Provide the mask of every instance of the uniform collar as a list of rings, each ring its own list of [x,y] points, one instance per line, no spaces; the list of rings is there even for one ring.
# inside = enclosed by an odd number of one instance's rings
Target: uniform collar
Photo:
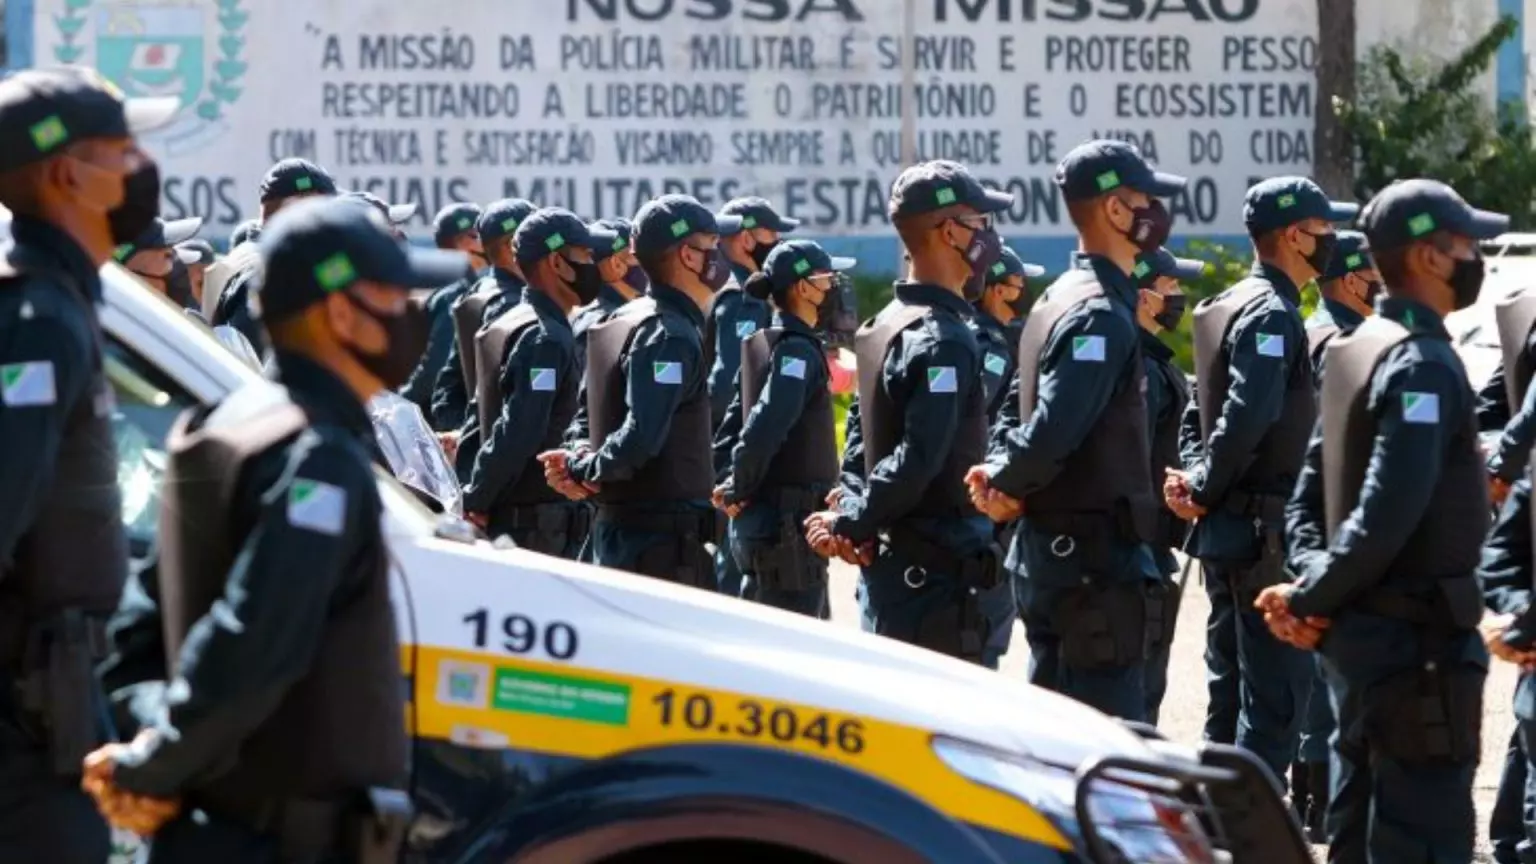
[[[1251,271],[1252,277],[1264,279],[1272,284],[1278,293],[1297,307],[1301,304],[1300,290],[1285,272],[1277,267],[1262,261],[1256,260]]]
[[[612,312],[629,301],[616,289],[605,283],[599,290],[596,300],[598,306],[607,312]]]
[[[376,439],[371,420],[365,407],[340,377],[320,364],[302,355],[275,349],[273,353],[274,379],[288,389],[295,402],[300,403],[312,416],[347,429],[372,448]]]
[[[1404,326],[1416,335],[1424,335],[1449,340],[1449,334],[1440,315],[1428,306],[1407,298],[1383,296],[1377,300],[1377,313]]]
[[[698,305],[691,297],[679,289],[662,283],[652,283],[649,290],[649,295],[660,305],[665,306],[681,313],[702,332],[705,323],[703,314]]]
[[[493,268],[492,275],[498,287],[505,291],[509,292],[516,291],[520,292],[525,283],[512,272],[503,268],[498,267]]]
[[[1172,359],[1175,352],[1158,336],[1143,328],[1139,328],[1140,344],[1143,352],[1158,360],[1167,361]]]
[[[11,233],[16,244],[47,263],[59,268],[72,277],[87,300],[98,305],[103,301],[99,269],[92,264],[85,251],[73,237],[51,224],[29,216],[15,215],[12,222]]]
[[[1137,303],[1137,288],[1129,275],[1121,270],[1119,266],[1106,257],[1089,253],[1082,256],[1086,259],[1086,264],[1079,264],[1080,269],[1091,269],[1100,285],[1108,295],[1120,300],[1133,314]]]
[[[565,329],[570,330],[569,320],[556,301],[543,291],[526,286],[522,291],[522,302],[530,305],[547,325],[552,321],[558,321]]]
[[[1326,314],[1331,322],[1345,330],[1349,330],[1359,326],[1365,320],[1364,316],[1342,303],[1323,297],[1321,306],[1316,314]]]
[[[730,268],[733,278],[738,286],[744,286],[747,280],[753,275],[754,271],[736,264],[732,263]]]
[[[818,331],[793,313],[781,310],[774,313],[772,326],[788,332],[815,337],[819,335]]]
[[[898,299],[907,304],[922,305],[938,308],[943,308],[964,319],[974,316],[974,309],[971,304],[955,293],[941,286],[907,281],[896,281],[895,292]]]

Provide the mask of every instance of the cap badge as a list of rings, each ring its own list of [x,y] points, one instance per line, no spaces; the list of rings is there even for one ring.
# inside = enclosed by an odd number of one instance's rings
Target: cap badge
[[[1435,222],[1432,216],[1428,213],[1421,213],[1411,218],[1408,222],[1408,228],[1412,237],[1419,237],[1429,233],[1435,230]]]
[[[39,151],[48,152],[66,141],[69,133],[58,115],[52,115],[31,126],[29,131],[33,142]]]
[[[327,292],[332,292],[346,287],[356,280],[356,272],[348,256],[344,253],[337,253],[326,259],[314,268],[314,274],[320,286]]]
[[[942,206],[953,205],[956,200],[955,192],[950,187],[940,187],[935,193],[935,199],[938,204]]]
[[[683,237],[689,233],[689,224],[686,219],[678,219],[671,224],[670,229],[671,235],[675,238]]]
[[[1119,186],[1121,182],[1119,177],[1117,171],[1111,170],[1099,174],[1096,178],[1096,184],[1100,192],[1108,191]]]

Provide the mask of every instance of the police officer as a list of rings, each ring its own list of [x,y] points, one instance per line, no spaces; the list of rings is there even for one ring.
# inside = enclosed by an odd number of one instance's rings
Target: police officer
[[[751,275],[762,270],[764,262],[782,234],[791,232],[799,226],[799,220],[780,216],[768,201],[759,197],[742,197],[729,202],[720,210],[721,214],[738,218],[742,227],[738,232],[723,236],[721,249],[730,267],[731,279],[718,293],[707,315],[706,335],[713,346],[714,359],[709,378],[712,425],[717,430],[735,393],[734,386],[741,355],[741,341],[768,326],[771,311],[766,303],[746,295],[741,288]]]
[[[174,685],[142,700],[141,730],[131,745],[108,745],[87,758],[85,785],[114,824],[154,837],[152,862],[390,860],[363,856],[354,842],[378,827],[397,847],[405,826],[396,791],[408,762],[396,627],[389,598],[389,558],[381,531],[382,508],[371,466],[373,428],[364,404],[377,393],[403,383],[425,338],[425,318],[411,314],[407,290],[441,284],[463,271],[462,254],[412,249],[396,240],[381,216],[338,201],[314,201],[286,210],[267,225],[260,244],[266,276],[258,290],[261,317],[274,349],[277,386],[264,381],[241,388],[214,409],[194,409],[181,417],[170,436],[158,579],[167,668]]]
[[[475,460],[463,498],[467,517],[493,535],[508,534],[520,547],[574,559],[586,535],[585,510],[548,486],[537,454],[560,446],[575,413],[581,367],[568,315],[576,306],[594,301],[602,284],[591,250],[612,247],[618,235],[589,227],[567,210],[552,208],[538,210],[521,223],[515,236],[518,264],[527,279],[522,303],[491,322],[476,335],[478,383],[475,401],[484,442]]]
[[[484,256],[492,269],[451,306],[454,338],[446,360],[440,370],[433,391],[431,416],[434,428],[459,431],[459,447],[468,446],[472,454],[474,443],[462,441],[465,423],[477,416],[470,409],[471,388],[477,377],[473,340],[480,327],[495,316],[491,310],[494,301],[496,314],[520,300],[523,284],[511,241],[518,227],[538,208],[524,199],[501,199],[486,206],[476,225]]]
[[[438,289],[427,299],[425,307],[430,323],[430,334],[424,355],[401,392],[403,396],[417,405],[429,420],[433,417],[431,409],[432,389],[447,360],[455,339],[451,313],[452,306],[477,280],[488,265],[475,227],[482,210],[472,202],[446,205],[434,216],[433,235],[436,248],[463,251],[469,258],[469,268],[458,279]],[[434,427],[441,433],[452,430]]]
[[[195,217],[168,221],[157,217],[149,228],[131,242],[120,245],[113,253],[116,260],[160,293],[183,305],[192,298],[171,295],[170,280],[177,254],[175,246],[195,236],[202,226],[202,219]]]
[[[913,256],[909,279],[896,282],[894,301],[861,328],[856,339],[864,466],[862,488],[846,490],[836,508],[812,514],[806,521],[807,539],[818,552],[864,565],[858,594],[866,630],[980,664],[992,623],[980,608],[980,596],[1003,581],[990,525],[970,504],[961,477],[984,453],[987,422],[981,351],[966,322],[974,312],[962,296],[967,282],[983,275],[993,262],[980,257],[981,248],[999,248],[993,233],[992,215],[1009,207],[1013,196],[984,188],[964,166],[938,160],[908,167],[894,182],[888,212],[905,249]]]
[[[333,177],[322,167],[301,158],[287,158],[279,161],[269,168],[258,189],[262,225],[287,206],[306,198],[334,196],[338,191]],[[231,248],[231,262],[238,262],[238,269],[224,284],[210,318],[212,324],[234,326],[253,346],[264,346],[262,328],[249,309],[247,300],[251,286],[259,271],[256,266],[258,256],[254,254],[240,254],[238,248]]]
[[[98,270],[120,245],[147,231],[159,212],[159,171],[133,137],[172,118],[175,100],[122,100],[120,93],[89,69],[21,70],[0,81],[0,203],[11,212],[11,239],[0,268],[0,442],[0,654],[0,860],[101,863],[109,852],[108,830],[79,789],[80,760],[111,733],[99,724],[104,702],[92,670],[105,651],[103,623],[117,603],[128,568],[111,419],[113,394],[103,372],[97,306],[102,302]]]
[[[1259,590],[1284,578],[1284,506],[1298,474],[1315,413],[1314,381],[1300,311],[1300,287],[1325,273],[1338,242],[1331,223],[1351,220],[1359,208],[1331,202],[1316,184],[1303,177],[1277,177],[1255,184],[1245,196],[1244,219],[1257,254],[1250,276],[1197,306],[1194,318],[1196,393],[1183,421],[1202,444],[1198,457],[1186,464],[1190,473],[1170,472],[1164,491],[1168,505],[1185,518],[1198,518],[1186,549],[1202,561],[1211,606],[1206,659],[1211,700],[1205,733],[1216,742],[1225,739],[1229,712],[1237,711],[1236,740],[1283,778],[1293,758],[1312,677],[1311,658],[1272,637],[1252,604]],[[1229,677],[1236,671],[1237,705],[1230,704]]]
[[[1135,318],[1137,296],[1132,274],[1141,246],[1155,248],[1166,238],[1172,219],[1159,199],[1179,192],[1185,179],[1153,171],[1135,147],[1098,139],[1073,148],[1058,166],[1056,176],[1079,234],[1084,261],[1055,282],[1033,307],[1018,349],[1019,416],[1027,419],[995,443],[986,463],[966,475],[978,505],[998,522],[1022,516],[1009,556],[1032,655],[1031,680],[1119,717],[1140,721],[1145,714],[1145,663],[1164,626],[1162,580],[1146,544],[1156,535],[1156,505],[1147,471],[1150,460],[1144,392],[1146,381]]]
[[[205,276],[208,268],[216,262],[217,254],[209,242],[205,240],[194,238],[176,244],[176,252],[178,260],[182,261],[186,267],[189,289],[193,302],[192,309],[197,310],[201,309]]]
[[[1027,281],[1045,275],[1045,267],[1025,262],[1011,249],[1002,245],[998,258],[987,270],[983,280],[984,284],[978,296],[972,301],[975,311],[970,323],[974,334],[983,351],[983,377],[986,388],[989,424],[995,424],[1007,396],[1016,365],[1016,348],[1028,307],[1031,302]]]
[[[1479,394],[1478,413],[1480,431],[1501,430],[1501,435],[1488,457],[1491,492],[1496,504],[1502,502],[1514,480],[1522,475],[1532,446],[1536,441],[1536,393],[1529,386],[1536,363],[1536,292],[1523,289],[1499,300],[1495,310],[1502,356],[1499,365]]]
[[[690,196],[669,194],[647,203],[635,217],[633,249],[650,280],[649,296],[631,301],[588,333],[587,397],[590,428],[588,451],[553,450],[540,455],[552,486],[575,501],[595,495],[598,506],[591,534],[590,555],[595,563],[697,587],[714,589],[713,563],[704,545],[713,536],[711,441],[708,389],[709,352],[703,340],[704,311],[728,278],[725,260],[719,249],[720,237],[739,231],[739,217],[714,215]]]
[[[715,449],[728,451],[728,477],[714,492],[715,505],[731,516],[730,550],[742,575],[741,598],[820,618],[828,617],[827,562],[808,547],[801,526],[810,513],[819,511],[836,480],[838,467],[828,368],[817,327],[838,299],[834,275],[855,266],[852,259],[831,257],[813,241],[795,240],[778,244],[764,261],[764,271],[748,279],[745,290],[759,300],[772,299],[775,311],[771,327],[753,334],[744,343],[739,385],[726,422],[721,424]]]
[[[1146,399],[1153,489],[1159,489],[1168,469],[1181,468],[1178,437],[1182,417],[1190,397],[1186,375],[1174,362],[1174,352],[1159,336],[1177,331],[1188,302],[1180,283],[1199,277],[1204,272],[1205,262],[1177,257],[1164,248],[1139,254],[1131,274],[1138,291],[1136,314],[1146,379]],[[1167,683],[1167,672],[1182,586],[1174,578],[1179,568],[1173,552],[1182,549],[1188,529],[1187,523],[1160,501],[1155,534],[1149,545],[1158,569],[1165,579],[1166,604],[1161,639],[1151,647],[1145,674],[1146,722],[1156,725]]]
[[[1326,821],[1332,861],[1471,861],[1474,825],[1471,786],[1479,751],[1478,737],[1487,655],[1476,633],[1483,599],[1473,574],[1489,519],[1487,485],[1477,447],[1472,392],[1442,317],[1475,301],[1484,273],[1476,242],[1506,230],[1508,217],[1472,209],[1449,186],[1416,178],[1388,186],[1368,204],[1360,220],[1386,287],[1376,315],[1326,348],[1320,420],[1310,439],[1303,469],[1287,512],[1290,566],[1297,580],[1266,588],[1257,601],[1275,634],[1298,647],[1314,647],[1326,628],[1319,652],[1339,728],[1333,743],[1332,792]]]
[[[343,197],[355,198],[377,210],[386,220],[392,234],[396,239],[405,240],[406,236],[402,227],[419,211],[419,205],[415,203],[394,204],[386,202],[374,194],[365,190],[351,190],[341,193]]]
[[[573,333],[576,339],[578,364],[585,370],[587,335],[592,327],[607,320],[624,304],[645,293],[649,282],[632,249],[633,225],[627,218],[598,220],[590,225],[592,231],[615,236],[608,248],[593,248],[592,253],[602,284],[595,299],[575,311],[571,319]],[[580,437],[585,440],[585,428]]]

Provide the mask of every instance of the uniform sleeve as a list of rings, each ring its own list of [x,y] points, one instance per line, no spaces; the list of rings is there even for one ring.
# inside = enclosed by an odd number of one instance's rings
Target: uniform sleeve
[[[1205,459],[1191,474],[1192,499],[1206,508],[1222,501],[1250,463],[1255,449],[1283,413],[1290,370],[1298,363],[1310,364],[1304,334],[1286,310],[1272,309],[1256,314],[1244,316],[1234,325],[1228,367],[1228,393],[1205,446]]]
[[[206,614],[192,624],[178,658],[179,676],[167,687],[154,719],[161,734],[153,747],[135,748],[117,766],[114,781],[126,791],[159,797],[174,795],[226,768],[246,737],[275,710],[290,687],[307,674],[326,628],[328,614],[338,592],[346,589],[359,560],[358,538],[376,537],[378,513],[370,503],[376,494],[369,471],[344,444],[325,442],[311,429],[286,452],[267,454],[253,472],[255,478],[276,474],[275,482],[253,485],[260,502],[255,523],[234,562],[223,591]]]
[[[1503,429],[1510,423],[1512,407],[1509,403],[1506,389],[1504,384],[1505,368],[1502,357],[1489,379],[1483,383],[1477,394],[1476,409],[1477,424],[1480,432],[1487,432]]]
[[[14,318],[0,333],[0,443],[0,519],[0,583],[14,563],[18,543],[36,519],[41,500],[53,482],[59,447],[69,416],[81,399],[90,399],[90,352],[83,333],[52,317]]]
[[[1182,415],[1179,430],[1179,441],[1180,459],[1186,470],[1191,470],[1203,462],[1205,451],[1199,409],[1198,383],[1191,383],[1190,396]]]
[[[1326,516],[1321,465],[1322,461],[1323,425],[1319,419],[1310,437],[1295,489],[1285,508],[1286,550],[1289,567],[1293,573],[1305,573],[1315,558],[1326,554],[1327,547],[1325,527]]]
[[[564,436],[563,442],[566,448],[572,449],[589,445],[590,431],[590,423],[587,405],[587,388],[585,372],[583,372],[578,391],[576,411]]]
[[[636,333],[634,348],[626,360],[626,401],[629,411],[624,423],[603,442],[594,442],[596,451],[570,465],[572,477],[588,482],[597,483],[628,479],[659,453],[666,442],[674,415],[691,387],[704,386],[699,348],[683,338],[669,334],[658,318],[643,325],[649,332]]]
[[[1446,366],[1431,362],[1389,362],[1379,376],[1382,385],[1372,396],[1370,407],[1377,422],[1377,431],[1356,506],[1340,526],[1326,554],[1312,556],[1301,575],[1301,584],[1290,605],[1296,614],[1330,617],[1342,606],[1379,581],[1408,538],[1410,528],[1420,522],[1440,477],[1450,433],[1464,421],[1467,408],[1455,373]]]
[[[463,373],[461,349],[456,331],[446,360],[437,374],[432,396],[432,423],[438,429],[457,430],[463,426],[468,409],[468,392]]]
[[[863,493],[844,500],[834,531],[858,543],[873,538],[880,527],[891,524],[913,508],[947,460],[969,387],[980,386],[977,358],[967,345],[957,340],[937,338],[925,328],[903,332],[901,350],[891,350],[882,373],[895,394],[905,394],[904,421],[904,434],[891,453],[879,462],[868,475]]]
[[[1009,433],[1021,426],[1019,397],[1020,377],[1016,367],[1010,375],[1005,396],[989,431],[988,454],[989,460],[994,454],[1002,458],[1006,451],[1006,444]]]
[[[431,420],[432,393],[439,370],[447,351],[446,341],[454,338],[451,318],[445,306],[455,286],[448,286],[437,291],[427,300],[426,309],[430,323],[427,343],[420,361],[405,384],[398,390],[404,398],[418,405],[426,416]]]
[[[114,706],[119,733],[129,738],[142,723],[134,709],[141,701],[140,694],[149,694],[151,703],[157,703],[167,675],[162,622],[160,614],[158,576],[159,550],[156,544],[148,557],[131,568],[117,609],[107,624],[107,632],[112,651],[99,669],[103,688]]]
[[[859,395],[855,392],[851,398],[844,422],[844,449],[841,462],[839,483],[846,493],[857,495],[863,492],[865,471],[864,448],[862,438],[862,426]]]
[[[801,417],[810,394],[827,385],[821,353],[802,340],[786,339],[779,342],[773,354],[764,387],[750,415],[746,418],[740,440],[731,453],[731,484],[725,499],[733,504],[751,500],[767,478],[768,469]]]
[[[500,386],[504,397],[502,409],[489,430],[482,430],[483,441],[474,462],[470,482],[464,491],[464,508],[467,512],[484,513],[493,505],[502,491],[516,482],[541,449],[547,434],[555,401],[561,387],[568,383],[562,380],[573,373],[573,362],[561,345],[533,327],[520,334],[501,370]]]
[[[1060,322],[1052,335],[1039,371],[1036,404],[1028,421],[1005,435],[999,448],[986,462],[993,487],[1019,500],[1051,483],[1068,459],[1092,431],[1126,373],[1127,363],[1141,363],[1136,338],[1128,322],[1105,309],[1079,312]]]
[[[743,425],[741,383],[741,372],[739,368],[732,384],[732,397],[714,435],[712,446],[712,464],[716,484],[724,483],[731,472],[731,454],[740,438]]]
[[[1148,422],[1146,423],[1149,449],[1152,444],[1152,439],[1164,414],[1175,410],[1167,393],[1168,385],[1157,363],[1150,357],[1143,354],[1143,363],[1146,379],[1145,399]]]
[[[1521,406],[1504,426],[1497,448],[1489,461],[1489,472],[1507,482],[1512,482],[1521,476],[1527,465],[1532,447],[1536,442],[1536,387],[1527,387]]]
[[[1497,613],[1507,613],[1528,619],[1533,587],[1531,517],[1531,485],[1528,478],[1519,478],[1501,510],[1483,548],[1478,573],[1487,607]],[[1522,648],[1536,640],[1536,621],[1519,620],[1519,636],[1508,640]]]
[[[741,337],[737,330],[737,323],[742,320],[743,293],[739,289],[719,294],[710,311],[714,328],[713,362],[709,372],[708,386],[713,418],[722,418],[727,410],[732,395],[731,384],[740,365]]]

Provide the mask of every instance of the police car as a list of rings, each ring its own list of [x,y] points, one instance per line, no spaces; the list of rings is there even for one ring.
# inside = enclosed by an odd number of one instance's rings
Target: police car
[[[505,548],[476,538],[460,520],[433,515],[389,476],[379,476],[394,564],[393,591],[411,700],[407,717],[414,736],[412,790],[418,813],[408,839],[408,861],[625,862],[770,860],[794,862],[1254,862],[1309,862],[1304,841],[1271,776],[1249,756],[1230,748],[1184,749],[1057,695],[945,657],[866,634],[692,589]],[[207,329],[113,264],[104,271],[108,375],[116,389],[125,522],[140,550],[156,530],[164,436],[182,409],[216,401],[258,374],[222,348]]]

